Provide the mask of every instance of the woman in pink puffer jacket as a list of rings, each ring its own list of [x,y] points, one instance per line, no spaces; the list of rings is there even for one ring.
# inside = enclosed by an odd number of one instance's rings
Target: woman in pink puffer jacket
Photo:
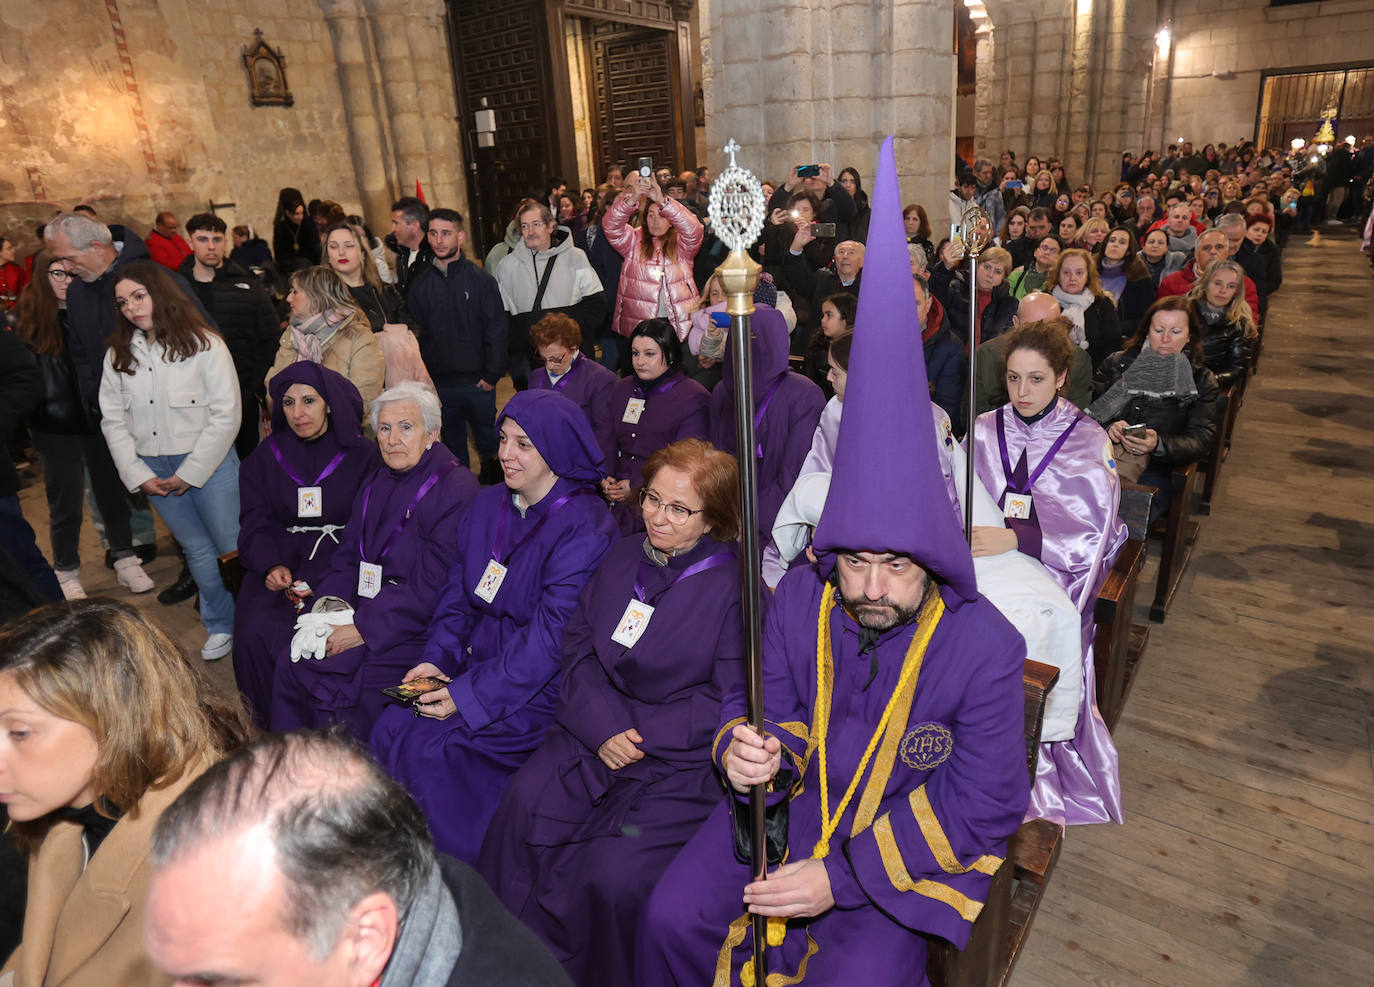
[[[690,313],[698,298],[693,276],[693,260],[703,241],[704,227],[686,205],[665,196],[655,180],[634,175],[623,193],[618,196],[605,215],[602,228],[608,242],[624,257],[613,323],[614,331],[626,340],[640,322],[663,314],[673,325],[680,339],[685,338],[690,327]],[[638,210],[640,223],[630,226],[629,219]]]

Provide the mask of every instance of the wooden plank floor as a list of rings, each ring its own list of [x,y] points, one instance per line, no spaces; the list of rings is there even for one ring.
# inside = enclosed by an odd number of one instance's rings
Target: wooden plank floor
[[[1199,544],[1166,623],[1155,627],[1118,731],[1126,824],[1072,828],[1013,978],[1013,985],[1316,985],[1374,983],[1374,482],[1374,280],[1350,230],[1292,241],[1285,255],[1285,281],[1272,306],[1260,374],[1249,389],[1211,517],[1202,518]],[[1144,622],[1156,567],[1147,568],[1136,619]]]

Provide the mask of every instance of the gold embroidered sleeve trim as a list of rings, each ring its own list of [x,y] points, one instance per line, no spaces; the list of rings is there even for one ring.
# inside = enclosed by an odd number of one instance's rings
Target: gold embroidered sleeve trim
[[[911,793],[908,798],[913,815],[935,860],[945,872],[954,875],[975,871],[992,876],[1000,866],[1003,858],[988,854],[979,857],[967,868],[960,863],[931,805],[924,784]]]
[[[966,921],[973,922],[981,912],[983,904],[940,882],[926,879],[918,881],[913,880],[907,869],[891,827],[890,817],[886,813],[877,819],[872,829],[882,862],[889,881],[897,891],[913,892],[943,903],[955,911]]]

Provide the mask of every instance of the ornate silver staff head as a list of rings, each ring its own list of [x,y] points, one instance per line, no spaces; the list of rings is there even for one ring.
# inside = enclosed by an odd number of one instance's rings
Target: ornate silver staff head
[[[732,137],[724,148],[730,159],[730,165],[713,181],[709,198],[709,212],[713,233],[730,248],[730,255],[717,271],[727,296],[727,311],[733,315],[747,315],[753,312],[753,294],[761,268],[746,252],[755,242],[762,231],[766,207],[760,182],[750,171],[739,167],[735,159],[740,146]]]
[[[976,258],[992,241],[994,233],[989,215],[982,207],[975,205],[965,210],[961,216],[960,238],[968,255]]]

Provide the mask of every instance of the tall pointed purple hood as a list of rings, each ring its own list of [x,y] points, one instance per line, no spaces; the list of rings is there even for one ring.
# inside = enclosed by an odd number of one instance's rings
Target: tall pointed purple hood
[[[872,199],[872,211],[845,396],[828,496],[812,542],[817,553],[831,556],[839,550],[890,552],[909,556],[966,601],[978,596],[970,550],[951,510],[939,463],[919,321],[903,219],[891,136],[882,146]]]

